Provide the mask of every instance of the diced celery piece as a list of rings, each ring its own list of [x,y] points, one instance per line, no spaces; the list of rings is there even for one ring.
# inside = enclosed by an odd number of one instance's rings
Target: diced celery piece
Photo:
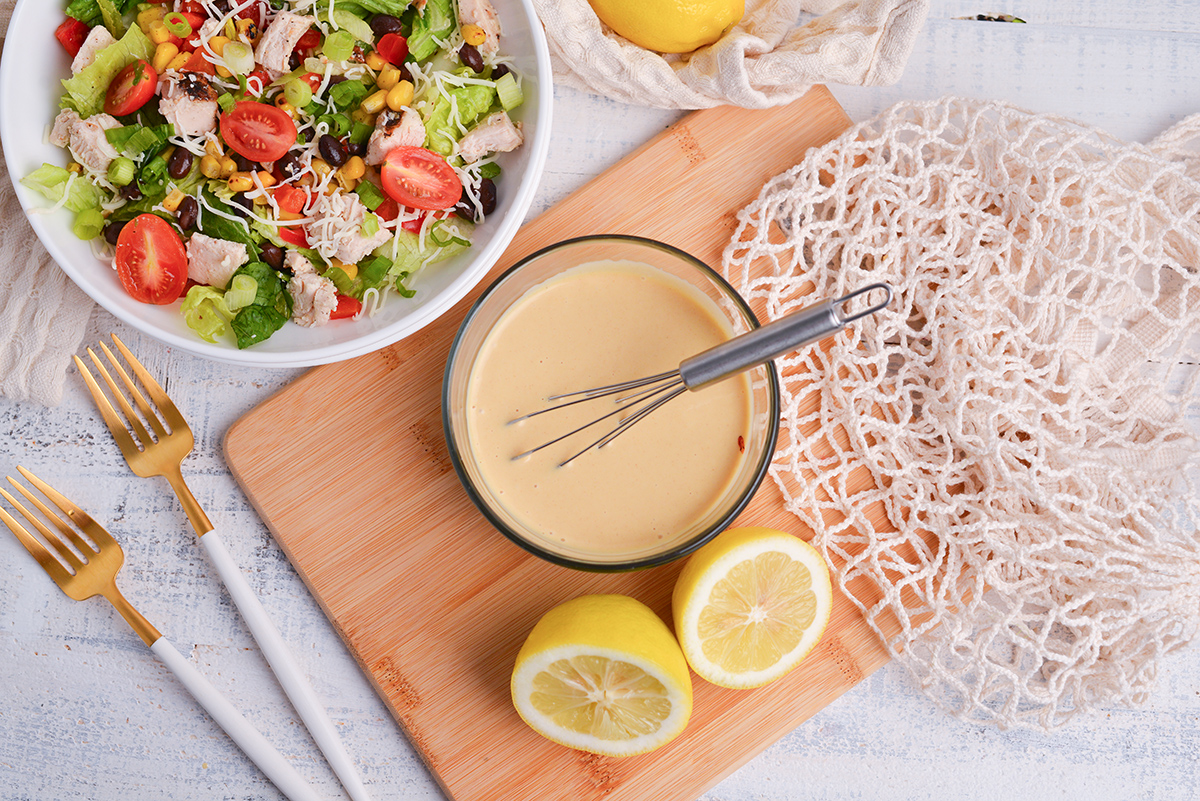
[[[505,111],[510,111],[523,103],[524,98],[522,90],[511,73],[506,73],[496,81],[496,90],[500,102]]]

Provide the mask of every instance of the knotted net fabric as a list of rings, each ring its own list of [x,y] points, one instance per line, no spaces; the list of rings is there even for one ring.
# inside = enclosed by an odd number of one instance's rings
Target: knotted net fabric
[[[0,280],[0,395],[16,401],[32,401],[45,405],[56,405],[61,402],[68,367],[71,358],[82,342],[95,303],[62,272],[36,237],[23,212],[13,187],[7,166],[0,157]],[[7,29],[16,0],[0,0],[0,37]]]
[[[629,42],[601,22],[587,0],[533,0],[545,30],[556,81],[631,104],[665,108],[704,108],[722,105],[762,108],[789,102],[802,96],[813,84],[830,82],[854,85],[887,85],[899,79],[928,10],[928,0],[746,0],[743,19],[715,43],[684,55],[661,55]]]
[[[891,653],[939,705],[967,720],[1050,730],[1091,709],[1145,702],[1162,656],[1192,640],[1200,620],[1200,490],[1200,115],[1187,119],[1147,146],[1122,143],[1093,128],[999,104],[949,98],[936,102],[899,105],[807,155],[803,162],[768,182],[742,214],[723,261],[730,281],[769,318],[883,280],[896,292],[887,309],[855,323],[824,348],[812,347],[777,362],[785,379],[781,445],[770,470],[790,509],[811,527],[838,580]]]

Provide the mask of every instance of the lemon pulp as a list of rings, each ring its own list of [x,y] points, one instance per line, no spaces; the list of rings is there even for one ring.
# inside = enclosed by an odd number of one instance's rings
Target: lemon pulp
[[[727,687],[744,688],[760,686],[780,678],[799,664],[815,645],[826,627],[833,602],[827,566],[818,552],[802,540],[784,532],[760,527],[727,530],[691,557],[679,577],[672,600],[677,633],[689,664],[698,675],[713,683]]]
[[[593,595],[573,599],[547,612],[530,633],[517,658],[511,681],[512,702],[523,720],[542,736],[573,748],[611,756],[626,756],[652,750],[671,740],[683,730],[691,713],[692,691],[686,661],[671,631],[650,608],[625,595]]]

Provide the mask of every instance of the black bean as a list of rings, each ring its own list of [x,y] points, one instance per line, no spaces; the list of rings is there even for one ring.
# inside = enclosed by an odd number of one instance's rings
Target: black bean
[[[491,79],[494,81],[511,72],[510,68],[505,64],[502,63],[495,65],[491,74]]]
[[[111,245],[116,246],[121,231],[127,223],[124,221],[110,221],[105,226],[103,230],[105,240]]]
[[[264,242],[261,248],[261,257],[264,262],[274,269],[282,269],[284,260],[284,253],[282,248],[270,242]]]
[[[252,201],[243,194],[239,193],[233,195],[230,200],[230,209],[235,215],[243,218],[248,216],[249,209],[252,207]]]
[[[484,63],[482,57],[477,49],[472,45],[464,43],[458,52],[460,59],[464,65],[468,66],[476,73],[482,72],[484,68]]]
[[[495,210],[497,201],[495,183],[491,179],[483,178],[477,192],[480,202],[482,216],[485,217]],[[454,213],[461,218],[470,221],[475,221],[476,208],[469,198],[465,188],[460,200],[453,208]]]
[[[195,197],[191,196],[186,196],[181,202],[177,210],[177,221],[181,229],[186,230],[195,227],[199,213],[199,205]]]
[[[138,185],[136,177],[120,189],[121,196],[131,201],[135,201],[140,200],[143,196]]]
[[[290,56],[288,62],[289,70],[293,71],[299,68],[303,62],[302,58],[297,52],[293,52]]]
[[[346,146],[347,153],[351,156],[364,156],[366,152],[366,147],[364,143],[350,142]]]
[[[238,171],[245,172],[257,171],[254,163],[245,157],[235,152],[233,156]]]
[[[401,20],[394,16],[385,14],[375,14],[370,20],[369,24],[377,38],[381,37],[389,33],[402,34],[403,26]]]
[[[281,175],[285,178],[291,178],[296,176],[303,169],[297,156],[289,150],[279,159],[275,163],[278,168]]]
[[[194,155],[187,149],[183,147],[176,147],[168,163],[168,173],[171,178],[178,180],[182,179],[188,175],[192,168],[194,161]]]
[[[318,148],[322,158],[333,167],[340,167],[346,162],[348,158],[346,150],[339,140],[329,134],[323,134],[318,141]]]

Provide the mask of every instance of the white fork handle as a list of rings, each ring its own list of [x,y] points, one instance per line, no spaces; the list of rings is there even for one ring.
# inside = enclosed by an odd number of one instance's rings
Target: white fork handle
[[[306,679],[276,627],[269,617],[216,530],[212,530],[200,536],[211,560],[289,699],[353,801],[371,801],[369,796],[323,705]]]
[[[152,651],[174,674],[200,704],[243,751],[290,801],[319,801],[319,797],[313,789],[284,758],[207,679],[194,668],[165,637],[161,637],[150,646]]]

